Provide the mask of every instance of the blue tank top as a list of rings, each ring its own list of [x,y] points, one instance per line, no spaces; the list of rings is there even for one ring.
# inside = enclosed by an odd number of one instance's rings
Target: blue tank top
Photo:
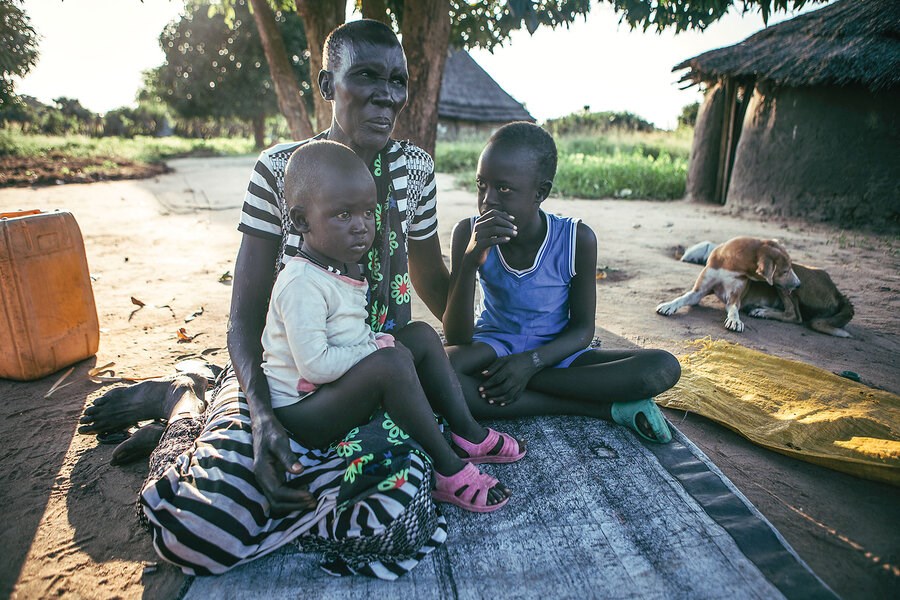
[[[569,323],[569,298],[570,282],[575,273],[575,238],[579,219],[552,215],[540,211],[547,224],[546,236],[538,251],[533,266],[523,270],[517,270],[510,267],[503,258],[501,246],[494,246],[489,251],[485,262],[479,269],[478,274],[482,295],[481,303],[476,309],[475,332],[489,334],[494,332],[518,335],[528,338],[528,345],[542,345],[557,337]]]

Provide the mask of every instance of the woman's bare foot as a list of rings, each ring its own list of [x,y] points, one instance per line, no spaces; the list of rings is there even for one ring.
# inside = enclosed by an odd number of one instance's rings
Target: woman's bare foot
[[[124,465],[148,457],[156,447],[165,430],[165,425],[159,422],[155,421],[140,428],[136,431],[127,439],[118,445],[113,452],[110,462],[113,465]]]
[[[169,419],[173,410],[178,402],[186,403],[187,407],[178,407],[181,412],[195,411],[199,414],[205,409],[204,397],[207,385],[207,379],[200,375],[185,373],[166,379],[144,381],[130,386],[117,388],[110,391],[93,401],[92,405],[86,408],[79,422],[78,434],[96,434],[123,429],[135,425],[140,421],[158,419]]]

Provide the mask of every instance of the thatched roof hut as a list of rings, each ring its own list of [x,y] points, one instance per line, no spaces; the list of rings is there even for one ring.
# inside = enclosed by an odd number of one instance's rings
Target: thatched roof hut
[[[843,0],[765,29],[738,44],[705,53],[676,65],[673,70],[688,69],[681,80],[706,86],[706,96],[698,118],[688,180],[688,195],[694,199],[750,207],[758,211],[840,221],[845,224],[900,224],[900,0]]]
[[[442,83],[438,106],[438,135],[445,139],[453,139],[464,134],[484,134],[508,122],[524,120],[532,122],[536,121],[523,106],[499,86],[475,61],[464,49],[452,50],[447,59],[443,74]]]

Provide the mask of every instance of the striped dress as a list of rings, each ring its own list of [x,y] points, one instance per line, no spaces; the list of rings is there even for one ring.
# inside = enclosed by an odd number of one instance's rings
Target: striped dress
[[[334,449],[307,449],[295,440],[290,443],[305,471],[291,477],[317,497],[317,509],[275,518],[269,514],[269,504],[254,478],[252,440],[248,405],[231,369],[226,369],[212,393],[205,416],[171,422],[150,461],[150,474],[139,497],[143,518],[150,528],[158,555],[192,575],[219,574],[295,541],[302,550],[324,552],[326,562],[322,566],[334,574],[359,573],[392,580],[408,571],[446,539],[446,523],[431,498],[431,466],[413,452],[403,484],[384,491],[376,490],[348,508],[337,501],[347,463]],[[397,266],[408,280],[405,250],[407,239],[426,239],[437,232],[433,161],[427,153],[410,143],[391,141],[380,155],[389,176],[389,204],[401,232],[403,253],[390,249],[390,258],[405,263]],[[278,145],[263,152],[256,163],[245,198],[239,230],[245,234],[279,240],[281,247],[275,273],[300,250],[301,238],[284,211],[284,170],[291,153],[305,142]],[[409,320],[408,306],[391,307],[381,325],[402,317],[401,325]],[[379,176],[382,165],[377,160],[372,172]],[[393,294],[398,304],[409,296]]]

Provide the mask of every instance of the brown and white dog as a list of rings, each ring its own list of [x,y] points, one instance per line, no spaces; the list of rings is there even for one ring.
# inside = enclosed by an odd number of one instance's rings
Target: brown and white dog
[[[752,280],[742,302],[742,306],[751,317],[772,319],[790,323],[804,323],[811,329],[829,335],[848,338],[853,336],[842,328],[854,317],[854,309],[849,299],[839,291],[825,270],[796,263],[791,266],[802,283],[786,297],[777,288]]]
[[[841,337],[851,337],[842,327],[853,317],[853,308],[848,299],[840,293],[825,271],[792,263],[790,257],[777,240],[765,240],[749,237],[737,237],[716,247],[710,254],[692,290],[673,300],[656,306],[657,313],[666,316],[673,314],[680,308],[698,304],[704,296],[713,293],[726,304],[725,328],[737,332],[743,331],[744,325],[739,316],[741,310],[754,317],[772,319],[794,323],[806,322],[809,327],[819,332]]]

